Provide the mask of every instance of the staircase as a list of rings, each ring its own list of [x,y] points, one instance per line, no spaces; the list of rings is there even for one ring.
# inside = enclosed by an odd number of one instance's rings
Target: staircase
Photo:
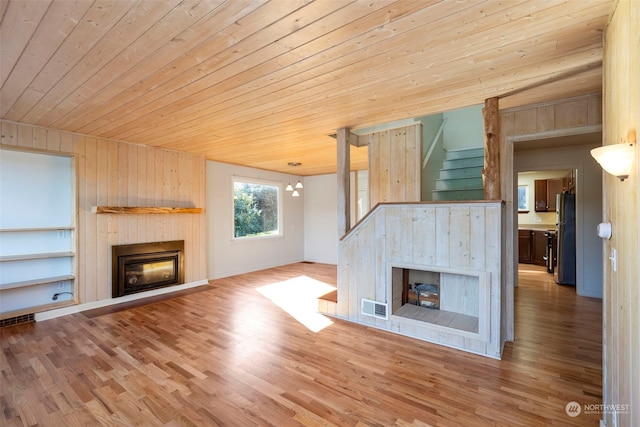
[[[482,175],[482,171],[484,164],[484,148],[478,148],[476,149],[454,150],[448,151],[438,178],[436,181],[436,188],[432,193],[432,201],[438,201],[473,200],[483,200],[484,198]]]

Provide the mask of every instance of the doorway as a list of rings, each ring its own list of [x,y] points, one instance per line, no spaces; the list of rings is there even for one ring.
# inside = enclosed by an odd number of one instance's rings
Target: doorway
[[[590,149],[600,145],[593,143],[562,145],[562,141],[555,141],[551,145],[542,140],[537,140],[532,142],[514,143],[514,184],[520,173],[534,171],[544,173],[551,173],[555,171],[575,171],[576,217],[575,233],[576,249],[575,253],[576,263],[576,293],[580,296],[602,298],[602,243],[596,232],[597,224],[601,223],[602,213],[602,171],[590,154]],[[518,224],[519,215],[516,210],[513,214],[515,218],[514,224]],[[551,213],[545,213],[549,215],[556,215]]]

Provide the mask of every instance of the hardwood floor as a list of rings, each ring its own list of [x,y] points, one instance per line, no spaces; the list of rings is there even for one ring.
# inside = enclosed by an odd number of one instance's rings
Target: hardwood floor
[[[581,414],[573,419],[566,414],[565,405],[572,400],[583,405],[601,403],[601,301],[575,296],[575,289],[554,285],[542,271],[534,267],[523,270],[516,294],[516,342],[507,344],[501,362],[334,319],[314,333],[275,303],[272,285],[296,299],[298,291],[290,286],[305,281],[319,287],[336,284],[336,266],[302,263],[214,281],[192,292],[143,305],[81,313],[38,323],[1,328],[0,426],[35,426],[145,425],[158,426],[287,426],[291,425],[388,426],[542,426],[597,426],[600,414]]]

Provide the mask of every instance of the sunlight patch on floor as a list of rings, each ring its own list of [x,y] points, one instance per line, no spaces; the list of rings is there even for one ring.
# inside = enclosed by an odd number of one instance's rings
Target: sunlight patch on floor
[[[317,311],[318,307],[317,299],[326,294],[336,290],[335,287],[306,276],[300,276],[292,279],[263,286],[256,288],[258,292],[267,298],[310,330],[314,332],[318,332],[327,327],[333,323],[330,319]]]

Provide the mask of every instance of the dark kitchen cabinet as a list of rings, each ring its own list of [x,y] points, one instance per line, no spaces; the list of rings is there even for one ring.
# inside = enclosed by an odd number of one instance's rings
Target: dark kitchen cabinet
[[[535,230],[531,232],[531,253],[532,263],[536,265],[545,266],[546,262],[545,258],[547,247],[547,237],[545,231]]]
[[[556,195],[562,192],[565,182],[563,178],[554,178],[556,179],[536,180],[534,182],[535,212],[554,212],[556,209]]]
[[[533,230],[527,229],[518,231],[518,247],[519,263],[532,264],[543,266],[546,266],[546,260],[548,241],[546,233],[544,230]]]
[[[556,179],[547,179],[547,196],[548,206],[547,211],[556,212],[556,195],[563,193],[563,181],[561,177]]]
[[[531,230],[519,230],[518,233],[519,260],[519,263],[532,263],[532,247]]]

